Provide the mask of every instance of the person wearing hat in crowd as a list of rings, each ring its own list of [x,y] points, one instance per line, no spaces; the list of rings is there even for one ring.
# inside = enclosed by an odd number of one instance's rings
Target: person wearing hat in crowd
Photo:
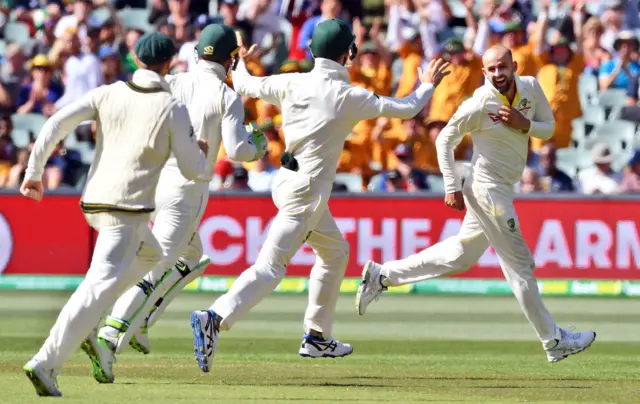
[[[591,150],[591,157],[595,166],[581,171],[578,175],[578,191],[584,194],[615,194],[620,192],[620,187],[623,177],[621,173],[613,170],[611,166],[615,157],[608,144],[600,142],[594,145]]]
[[[615,52],[613,58],[603,63],[600,68],[598,78],[600,90],[605,90],[610,88],[619,89],[627,89],[631,81],[640,74],[640,65],[636,59],[639,48],[640,42],[634,32],[630,31],[621,31],[617,37],[613,45]]]
[[[31,82],[22,86],[17,99],[17,114],[23,114],[32,113],[43,114],[50,117],[54,111],[54,104],[62,95],[64,90],[60,84],[52,81],[53,71],[50,61],[46,55],[38,55],[33,58],[29,64],[31,78]]]
[[[205,372],[210,369],[220,331],[227,330],[278,285],[285,274],[288,263],[305,241],[313,248],[317,256],[316,263],[311,270],[309,284],[309,303],[304,322],[305,331],[298,353],[304,357],[343,357],[353,352],[352,347],[335,339],[332,334],[333,317],[341,284],[348,261],[349,247],[329,210],[328,202],[335,177],[338,160],[346,138],[358,121],[385,115],[391,117],[410,118],[418,114],[428,101],[433,90],[447,73],[447,64],[441,60],[433,60],[426,72],[419,72],[422,83],[413,94],[403,99],[384,97],[349,83],[349,74],[345,65],[357,55],[353,34],[349,26],[341,20],[331,19],[322,22],[315,28],[310,46],[315,59],[314,69],[309,73],[281,74],[263,78],[249,75],[244,62],[240,62],[233,77],[235,90],[243,96],[262,98],[281,107],[286,151],[281,158],[282,165],[273,182],[272,195],[278,212],[271,225],[267,237],[254,265],[240,275],[227,293],[216,300],[209,310],[195,310],[190,317],[194,337],[194,347],[199,366]],[[249,58],[256,48],[255,44],[248,50],[243,46],[240,54],[242,60]]]
[[[403,189],[412,192],[420,190],[428,190],[429,188],[427,181],[427,174],[423,171],[417,168],[416,169],[413,148],[413,143],[400,143],[394,150],[394,154],[397,160],[394,170],[400,173]]]
[[[249,181],[250,179],[248,171],[241,165],[237,165],[233,168],[231,176],[231,180],[229,184],[225,189],[227,190],[240,191],[252,191],[249,185]]]
[[[583,42],[583,27],[584,3],[575,3],[572,15],[574,30],[574,34],[576,38],[575,49],[572,49],[569,39],[557,32],[551,43],[547,43],[546,35],[549,24],[548,12],[549,2],[544,2],[543,7],[538,17],[536,28],[534,52],[539,60],[540,68],[537,77],[541,87],[552,108],[556,124],[553,136],[549,141],[554,143],[559,148],[565,148],[571,145],[572,121],[582,115],[582,110],[578,93],[579,79],[584,69],[585,65],[582,46]],[[531,138],[531,147],[536,153],[547,141],[537,138]]]
[[[139,68],[129,83],[120,82],[90,91],[80,99],[66,106],[49,119],[38,136],[30,156],[24,180],[20,189],[22,195],[37,202],[43,198],[42,174],[46,163],[55,147],[81,122],[91,120],[98,121],[96,154],[80,204],[88,224],[98,232],[91,265],[84,279],[62,310],[41,349],[23,368],[39,396],[62,396],[57,384],[57,376],[65,362],[82,343],[83,350],[101,361],[106,372],[99,374],[94,367],[94,377],[104,383],[113,382],[112,364],[114,360],[113,347],[96,341],[94,328],[103,314],[130,285],[137,281],[163,258],[158,242],[149,229],[150,213],[155,210],[154,198],[161,170],[173,155],[182,174],[187,180],[194,180],[204,171],[207,142],[195,138],[186,106],[172,97],[168,83],[164,79],[176,50],[171,39],[159,33],[151,33],[142,37],[135,46]]]
[[[123,73],[122,64],[120,59],[120,55],[109,46],[104,44],[99,51],[99,56],[102,63],[103,79],[104,84],[112,84],[118,81],[127,81],[130,75]]]
[[[209,184],[214,178],[217,153],[223,144],[229,158],[235,161],[255,161],[264,156],[267,150],[267,140],[263,132],[258,129],[246,130],[244,123],[244,112],[240,97],[223,83],[227,75],[237,62],[238,45],[235,32],[229,27],[213,23],[203,29],[196,47],[198,60],[195,71],[166,76],[167,81],[174,97],[187,106],[196,138],[206,141],[209,146],[209,152],[205,168],[196,179],[187,179],[181,174],[176,159],[170,158],[161,174],[155,201],[156,210],[152,217],[154,223],[153,232],[166,256],[164,260],[147,274],[141,282],[131,288],[119,298],[98,335],[98,341],[104,340],[110,345],[121,347],[131,342],[133,348],[144,354],[151,352],[147,332],[164,310],[184,287],[202,274],[209,261],[203,254],[203,248],[197,229],[207,204],[209,193]]]
[[[624,175],[620,188],[621,192],[626,193],[640,193],[640,150],[636,150],[629,162],[627,171]]]

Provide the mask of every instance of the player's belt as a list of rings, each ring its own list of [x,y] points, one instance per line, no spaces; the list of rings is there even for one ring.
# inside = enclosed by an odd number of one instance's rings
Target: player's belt
[[[299,165],[297,160],[293,155],[292,153],[288,152],[283,152],[280,159],[281,161],[281,166],[289,170],[296,172],[299,170]]]

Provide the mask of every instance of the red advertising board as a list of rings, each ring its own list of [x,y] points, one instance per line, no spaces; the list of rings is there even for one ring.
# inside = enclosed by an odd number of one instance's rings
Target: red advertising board
[[[640,238],[638,232],[640,213],[637,201],[591,200],[518,200],[516,204],[521,227],[538,265],[536,275],[540,278],[575,279],[640,279]],[[463,215],[446,208],[440,198],[345,198],[333,198],[330,204],[332,213],[352,248],[346,276],[359,277],[362,264],[368,259],[386,261],[403,258],[458,232]],[[77,196],[50,196],[37,205],[16,196],[0,196],[0,239],[5,246],[2,215],[6,221],[13,240],[13,247],[4,273],[37,273],[76,274],[85,272],[90,255],[90,233],[79,209]],[[219,195],[211,198],[199,230],[205,253],[211,257],[212,264],[207,271],[208,275],[236,275],[254,263],[276,209],[269,197]],[[458,276],[487,279],[503,277],[496,257],[490,248],[471,270]],[[288,276],[307,276],[314,261],[313,252],[306,245],[293,259],[287,269]],[[0,246],[0,269],[3,268],[3,251],[7,249]]]

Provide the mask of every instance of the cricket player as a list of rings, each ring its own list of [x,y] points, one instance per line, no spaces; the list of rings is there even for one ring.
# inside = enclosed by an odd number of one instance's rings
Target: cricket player
[[[535,78],[518,76],[515,72],[517,68],[510,50],[498,44],[483,55],[483,71],[486,81],[471,98],[463,102],[436,141],[439,165],[444,177],[447,206],[459,211],[467,209],[459,234],[449,238],[405,259],[389,262],[382,265],[368,261],[363,270],[363,278],[357,294],[356,303],[358,313],[363,316],[368,305],[389,287],[412,283],[443,276],[448,276],[467,271],[491,245],[498,256],[503,271],[525,315],[534,328],[546,352],[548,361],[556,362],[587,349],[596,338],[595,332],[572,333],[558,327],[542,302],[534,275],[534,260],[522,236],[514,206],[514,186],[519,180],[526,164],[529,136],[546,140],[552,137],[555,123],[551,108]],[[454,170],[453,150],[466,133],[471,133],[474,146],[471,172],[463,187]]]
[[[205,169],[206,140],[197,141],[193,134],[188,111],[184,105],[172,97],[169,86],[163,77],[169,71],[171,60],[176,52],[172,40],[164,34],[152,33],[140,38],[135,47],[137,70],[130,82],[120,82],[92,90],[79,100],[63,108],[48,120],[38,137],[31,154],[21,192],[26,197],[40,201],[43,195],[42,174],[48,158],[55,146],[81,122],[92,120],[97,121],[96,152],[80,204],[89,225],[99,232],[90,267],[84,280],[65,305],[42,348],[23,368],[40,396],[62,396],[57,386],[57,375],[66,361],[95,326],[102,314],[115,302],[117,297],[138,280],[162,258],[160,247],[148,227],[150,214],[155,208],[154,198],[161,171],[170,156],[174,155],[180,171],[185,178],[195,180]]]
[[[186,104],[197,138],[207,140],[209,152],[205,170],[193,181],[186,179],[181,173],[175,158],[171,157],[161,173],[156,196],[157,210],[152,214],[153,232],[166,256],[164,260],[151,271],[136,285],[119,298],[98,335],[98,343],[113,348],[122,348],[129,335],[131,347],[145,354],[151,352],[147,331],[158,318],[161,313],[182,289],[202,273],[208,264],[208,259],[202,260],[202,245],[197,229],[207,204],[209,193],[209,183],[213,178],[216,159],[222,142],[229,158],[238,161],[253,161],[263,156],[267,149],[267,138],[261,131],[247,131],[244,124],[244,109],[241,98],[224,83],[228,73],[237,62],[239,48],[234,30],[221,24],[211,24],[203,29],[195,49],[197,60],[195,71],[165,77],[175,98]],[[89,354],[98,376],[111,373],[90,350]]]
[[[340,357],[348,355],[353,351],[352,346],[336,340],[332,335],[333,315],[348,259],[349,248],[328,208],[328,202],[335,176],[337,163],[346,138],[357,122],[382,116],[410,119],[421,111],[430,98],[435,87],[446,74],[447,65],[443,60],[433,61],[426,72],[419,71],[421,83],[414,93],[402,99],[383,97],[349,83],[349,74],[344,65],[357,54],[352,31],[343,21],[332,19],[320,23],[315,29],[310,47],[316,61],[312,72],[284,74],[262,78],[250,76],[241,60],[233,76],[234,87],[241,95],[262,99],[280,107],[283,112],[283,126],[286,150],[282,157],[282,165],[273,182],[272,196],[278,212],[269,229],[267,237],[255,264],[241,274],[227,293],[216,300],[209,310],[194,311],[191,316],[196,358],[202,371],[208,372],[214,355],[220,330],[227,330],[279,284],[292,257],[306,241],[318,256],[311,271],[309,285],[309,302],[304,321],[304,334],[299,352],[302,357]],[[255,50],[255,45],[247,52],[241,49],[241,58],[248,59]]]

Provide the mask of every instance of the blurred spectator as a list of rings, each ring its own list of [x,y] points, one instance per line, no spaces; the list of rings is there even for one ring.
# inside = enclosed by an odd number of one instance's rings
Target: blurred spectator
[[[31,57],[35,57],[37,55],[47,55],[53,46],[56,40],[56,37],[54,33],[56,22],[52,17],[48,16],[44,21],[42,26],[40,30],[36,33],[36,39],[31,50]]]
[[[624,175],[620,188],[621,192],[628,193],[640,193],[640,150],[636,150],[633,156],[629,162],[627,171]]]
[[[403,33],[407,28],[411,31],[415,32],[419,30],[421,19],[414,0],[390,0],[389,3],[388,31],[387,32],[386,43],[392,51],[397,52],[404,45]]]
[[[526,167],[523,172],[520,183],[520,193],[533,193],[542,192],[543,189],[538,172],[534,168]]]
[[[249,21],[252,25],[252,36],[246,39],[252,44],[262,45],[266,37],[272,36],[274,45],[281,34],[280,22],[278,18],[278,6],[276,1],[266,0],[244,0],[239,6],[237,13],[237,19],[241,21]]]
[[[64,50],[69,56],[64,65],[64,80],[65,90],[63,96],[56,102],[56,108],[59,109],[80,98],[93,89],[103,84],[102,66],[97,56],[93,54],[85,53],[81,51],[80,42],[77,35],[71,32],[67,32],[61,37],[64,42]]]
[[[257,160],[250,171],[248,171],[248,185],[254,192],[266,192],[271,190],[272,182],[277,172],[276,168],[270,164],[268,152],[264,156]]]
[[[404,189],[410,192],[414,192],[420,190],[428,190],[427,174],[423,171],[416,168],[415,169],[413,151],[410,144],[399,144],[394,151],[398,161],[397,168],[391,172],[397,171],[400,175]]]
[[[614,44],[620,31],[635,28],[637,25],[626,23],[625,19],[629,20],[631,23],[631,18],[625,18],[625,7],[625,3],[632,3],[628,0],[608,0],[601,3],[602,7],[600,18],[605,28],[600,44],[609,52],[612,52],[616,49]],[[635,19],[638,20],[637,9]]]
[[[282,17],[288,19],[292,26],[291,38],[289,46],[289,53],[288,57],[295,60],[302,60],[306,58],[306,48],[302,49],[298,48],[298,40],[302,27],[307,20],[312,17],[313,13],[318,6],[320,0],[278,0],[278,14]]]
[[[253,24],[247,19],[241,19],[238,13],[240,0],[219,0],[219,12],[222,18],[222,23],[240,32],[245,42],[250,47],[253,36]]]
[[[386,175],[385,184],[385,188],[387,192],[402,192],[406,191],[404,180],[399,170],[391,170]]]
[[[88,54],[98,55],[100,47],[100,33],[101,31],[99,27],[92,27],[87,31],[87,35],[85,39],[85,45],[83,48]]]
[[[601,46],[601,38],[604,32],[604,27],[601,21],[596,17],[592,17],[587,20],[582,29],[583,35],[582,48],[585,61],[586,70],[585,71],[590,74],[597,75],[602,64],[611,59],[611,54]]]
[[[179,50],[178,57],[179,64],[178,71],[186,72],[187,71],[193,71],[195,68],[197,60],[195,54],[195,47],[200,37],[201,32],[210,22],[208,16],[203,14],[197,17],[194,23],[194,40],[183,43]]]
[[[386,163],[382,166],[387,169],[394,169],[398,167],[400,163],[398,155],[394,153],[394,149],[402,148],[400,144],[408,146],[411,150],[412,165],[417,169],[427,172],[439,172],[435,143],[438,134],[446,124],[446,122],[434,120],[428,120],[425,122],[421,115],[409,120],[391,119],[391,129],[384,134],[385,138],[383,144],[385,150],[392,145],[391,152],[384,156]],[[454,153],[458,156],[459,146]]]
[[[54,33],[57,38],[63,38],[64,35],[71,32],[78,35],[81,44],[85,44],[86,37],[90,29],[99,27],[99,21],[92,15],[93,7],[94,9],[92,0],[73,0],[73,14],[64,16],[57,23]],[[84,51],[88,51],[85,47]]]
[[[103,22],[100,28],[99,41],[101,46],[109,46],[111,49],[116,50],[121,46],[124,39],[124,29],[120,21],[117,17],[117,15],[113,15]]]
[[[170,27],[174,34],[172,35],[167,34],[175,39],[179,43],[183,43],[189,41],[194,29],[193,24],[198,15],[192,14],[190,9],[191,3],[198,3],[198,0],[169,0],[167,1],[169,13],[159,18],[155,21],[155,26],[157,30],[162,32],[162,27]]]
[[[312,17],[307,20],[302,27],[298,38],[297,39],[298,49],[305,51],[307,60],[312,58],[312,56],[309,47],[310,42],[316,27],[321,22],[330,19],[340,18],[342,13],[342,0],[321,0],[320,9],[322,13],[318,16]],[[295,38],[291,40],[297,40]]]
[[[240,165],[233,168],[231,181],[226,189],[237,191],[251,191],[251,188],[249,186],[249,176],[247,170]]]
[[[112,84],[118,81],[126,81],[129,79],[128,75],[122,72],[122,66],[119,55],[118,53],[108,46],[104,46],[100,49],[99,56],[102,62],[103,82],[105,84]]]
[[[43,114],[48,117],[52,115],[55,109],[54,105],[59,100],[62,95],[64,90],[60,84],[52,80],[53,74],[53,68],[47,56],[45,55],[36,55],[30,63],[31,82],[22,86],[17,99],[17,113],[20,114],[32,113]]]
[[[18,188],[22,182],[24,177],[24,173],[26,170],[28,162],[30,150],[28,149],[20,149],[17,153],[16,163],[12,166],[9,172],[5,187],[10,188]],[[43,174],[43,182],[46,180]]]
[[[463,41],[457,38],[453,38],[447,41],[441,52],[442,57],[451,64],[449,76],[444,78],[442,84],[435,89],[430,104],[429,120],[436,121],[448,122],[455,112],[465,99],[472,96],[474,91],[482,85],[483,78],[482,69],[482,62],[480,58],[471,52],[466,51]]]
[[[556,146],[548,142],[547,144],[543,145],[539,152],[539,164],[537,168],[537,171],[540,176],[540,181],[545,192],[571,192],[575,191],[572,179],[558,168],[556,164],[557,155],[556,152]]]
[[[602,91],[609,88],[627,89],[632,79],[640,74],[640,65],[637,61],[632,59],[637,52],[640,46],[640,42],[633,32],[628,31],[624,31],[619,34],[614,43],[613,47],[616,52],[613,58],[603,63],[600,68],[599,75],[599,84]]]
[[[578,90],[579,85],[578,81],[585,64],[582,52],[582,20],[583,10],[576,7],[573,12],[574,29],[576,38],[576,49],[572,49],[567,37],[557,36],[549,46],[546,42],[546,34],[549,22],[547,18],[548,10],[544,8],[540,14],[535,37],[535,53],[539,58],[541,67],[537,75],[541,87],[553,110],[555,121],[555,129],[551,141],[559,148],[569,147],[571,143],[572,121],[582,115],[582,110]],[[531,138],[531,147],[535,152],[546,142],[537,138]]]
[[[614,157],[609,147],[606,143],[596,143],[591,150],[592,159],[595,165],[594,167],[581,171],[578,176],[580,191],[585,194],[615,194],[619,192],[622,179],[621,173],[613,171],[611,167]]]
[[[124,56],[123,61],[126,73],[134,73],[137,69],[137,65],[135,64],[134,49],[135,44],[140,37],[144,34],[141,30],[135,29],[130,29],[126,32],[125,39],[125,47],[120,51]]]
[[[12,128],[12,124],[11,117],[7,115],[0,116],[0,187],[4,187],[8,180],[11,167],[17,162],[17,148],[15,145],[11,136]]]
[[[399,98],[409,95],[416,87],[418,80],[418,76],[417,69],[425,64],[423,47],[420,41],[420,33],[407,27],[402,33],[404,41],[397,53],[402,61],[402,71],[395,96]]]
[[[75,181],[75,174],[78,168],[82,165],[80,156],[78,152],[65,150],[62,142],[57,144],[45,166],[43,174],[43,182],[45,189],[52,190],[56,189],[63,185],[69,186],[73,186]],[[19,187],[24,178],[30,152],[31,152],[35,143],[30,143],[28,148],[19,152],[17,162],[12,168],[9,177],[7,187]]]
[[[334,182],[332,186],[332,193],[343,193],[348,192],[348,189],[346,185],[340,182]]]
[[[17,98],[23,83],[28,76],[28,72],[25,68],[25,57],[19,44],[8,44],[5,50],[6,61],[0,67],[0,111],[9,112],[15,111]]]
[[[151,3],[151,11],[149,15],[148,22],[151,24],[155,24],[160,18],[169,16],[171,13],[171,6],[175,7],[175,4],[171,5],[171,1],[175,1],[177,3],[186,3],[185,7],[186,7],[188,14],[193,20],[198,16],[204,14],[209,14],[209,1],[205,0],[146,0]],[[222,0],[218,0],[218,2]]]

